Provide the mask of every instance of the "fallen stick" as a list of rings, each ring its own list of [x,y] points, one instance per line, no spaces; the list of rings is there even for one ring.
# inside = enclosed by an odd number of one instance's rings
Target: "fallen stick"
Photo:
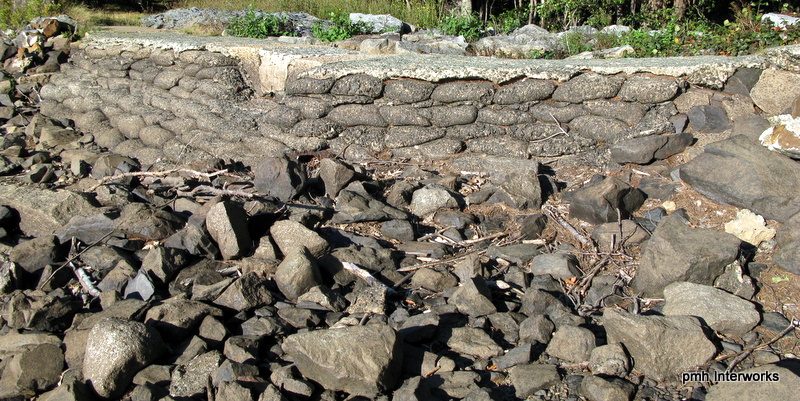
[[[37,287],[37,289],[41,289],[45,285],[63,268],[69,265],[73,262],[84,253],[95,246],[99,244],[108,237],[114,233],[113,229],[104,235],[99,239],[82,250],[73,256],[72,256],[65,262],[53,271],[47,279],[40,283]],[[75,239],[73,236],[73,242]]]
[[[239,190],[234,190],[220,189],[207,185],[201,185],[194,188],[190,191],[177,191],[178,196],[194,197],[199,193],[204,193],[216,196],[218,195],[237,196],[248,198],[252,198],[258,196],[257,194],[247,192]]]
[[[78,279],[81,285],[87,293],[94,297],[98,297],[101,295],[101,291],[92,283],[91,279],[83,268],[76,266],[73,262],[69,262],[70,267],[72,268]]]
[[[583,245],[587,247],[593,247],[593,242],[587,237],[581,233],[579,231],[563,218],[559,214],[557,210],[551,206],[547,206],[542,208],[546,215],[554,221],[560,225],[579,241]]]
[[[373,276],[366,270],[352,263],[348,262],[342,262],[342,266],[346,271],[350,272],[363,280],[370,286],[377,287],[383,287],[388,289],[388,287]]]
[[[143,172],[128,172],[104,177],[98,181],[98,183],[89,188],[88,191],[93,191],[101,186],[120,179],[132,177],[161,177],[179,173],[184,173],[205,178],[212,178],[221,175],[236,177],[236,175],[229,173],[227,169],[221,170],[211,173],[205,173],[194,170],[182,168],[168,170],[151,172],[147,171]]]

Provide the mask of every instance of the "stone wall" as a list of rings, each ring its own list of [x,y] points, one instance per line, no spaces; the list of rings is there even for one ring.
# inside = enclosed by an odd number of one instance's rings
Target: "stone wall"
[[[43,113],[51,117],[74,120],[76,128],[94,135],[96,143],[115,152],[138,158],[144,165],[160,161],[189,162],[213,156],[253,163],[260,158],[290,151],[305,152],[328,149],[356,160],[389,150],[395,158],[443,158],[464,151],[527,158],[553,158],[589,151],[602,152],[613,144],[639,137],[672,134],[683,129],[680,100],[701,84],[725,90],[715,92],[717,104],[741,102],[756,83],[765,63],[753,62],[725,66],[716,72],[698,68],[691,76],[680,72],[669,75],[626,69],[592,71],[575,67],[550,79],[541,74],[519,73],[492,80],[483,76],[441,75],[434,79],[414,79],[418,74],[360,72],[326,65],[323,72],[292,73],[286,81],[284,92],[262,97],[252,78],[256,74],[230,53],[205,49],[174,49],[137,43],[115,44],[89,41],[73,54],[70,62],[41,91]],[[710,81],[697,80],[703,74],[714,76]],[[473,58],[483,64],[492,60]]]

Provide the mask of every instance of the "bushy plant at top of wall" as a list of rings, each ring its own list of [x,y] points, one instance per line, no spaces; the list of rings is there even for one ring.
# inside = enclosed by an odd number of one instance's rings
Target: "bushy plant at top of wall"
[[[469,42],[473,42],[479,39],[484,33],[484,25],[477,14],[473,13],[466,15],[460,15],[454,12],[452,12],[443,18],[438,27],[444,34],[457,36],[461,35]]]
[[[251,6],[245,15],[231,19],[226,32],[233,36],[241,37],[264,38],[272,36],[295,36],[291,24],[283,18],[270,14],[257,14]]]
[[[29,0],[22,2],[17,2],[13,0],[0,0],[0,29],[19,28],[24,26],[32,19],[39,16],[49,16],[54,14],[60,10],[61,6],[55,2],[50,0]]]
[[[373,25],[362,21],[354,22],[350,21],[349,13],[330,13],[331,23],[323,22],[318,22],[312,28],[312,32],[315,38],[328,42],[339,41],[358,35],[371,33],[373,30]]]

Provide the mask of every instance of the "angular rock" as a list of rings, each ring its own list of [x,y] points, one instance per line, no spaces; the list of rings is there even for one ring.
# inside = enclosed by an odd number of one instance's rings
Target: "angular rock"
[[[634,369],[659,381],[675,379],[680,373],[692,370],[707,363],[716,353],[716,347],[706,336],[698,319],[690,316],[651,316],[635,315],[616,309],[606,308],[603,315],[603,325],[606,330],[609,344],[621,342],[634,361]]]
[[[630,359],[626,353],[624,348],[619,344],[608,344],[594,348],[591,353],[589,360],[589,366],[591,371],[596,375],[616,376],[624,378],[630,371]]]
[[[83,369],[84,376],[100,397],[111,398],[120,395],[128,386],[137,372],[158,358],[163,346],[161,336],[153,329],[139,322],[115,318],[109,318],[101,321],[93,327],[89,335],[84,358]]]
[[[517,398],[522,399],[526,399],[538,391],[548,389],[561,381],[561,377],[556,366],[547,364],[539,364],[535,363],[533,364],[517,365],[510,370],[509,375],[509,379],[514,387]]]
[[[497,312],[497,309],[491,300],[491,292],[482,277],[477,277],[463,281],[460,286],[451,296],[448,303],[455,305],[459,312],[473,317],[486,316]]]
[[[630,163],[643,164],[647,164],[655,160],[661,160],[683,151],[686,147],[690,145],[694,138],[692,134],[688,133],[684,133],[667,136],[655,135],[631,139],[619,142],[610,147],[612,160],[620,164]]]
[[[178,272],[182,268],[188,263],[188,256],[185,251],[177,249],[159,246],[151,249],[142,261],[142,269],[148,272],[160,281],[161,284],[168,283]]]
[[[227,201],[222,201],[211,207],[206,218],[206,227],[211,237],[215,240],[224,259],[234,259],[243,256],[248,253],[252,245],[252,241],[249,234],[248,227],[247,214],[241,206]]]
[[[114,221],[114,228],[131,236],[142,239],[151,240],[161,240],[167,238],[173,234],[183,226],[185,222],[180,218],[162,209],[152,209],[145,205],[140,203],[130,203],[123,207],[121,212],[119,218]]]
[[[582,188],[565,193],[565,200],[570,201],[569,212],[571,218],[576,218],[594,224],[598,224],[617,221],[619,218],[626,219],[644,203],[644,197],[642,192],[614,177],[606,177],[601,181],[588,184]]]
[[[635,277],[631,282],[632,289],[648,297],[661,297],[664,288],[671,283],[679,281],[687,281],[699,284],[710,285],[739,254],[740,241],[732,235],[709,229],[689,228],[680,217],[674,214],[662,220],[642,251],[641,261]]]
[[[254,188],[260,193],[274,198],[280,201],[290,201],[303,191],[307,182],[306,172],[298,163],[286,157],[274,157],[270,158],[266,158],[258,165],[254,169]]]
[[[730,128],[729,119],[724,109],[723,108],[707,105],[694,106],[689,110],[686,113],[689,119],[690,126],[695,132],[712,133],[718,133]]]
[[[148,310],[145,319],[145,323],[156,328],[168,342],[178,342],[184,339],[192,333],[207,315],[216,316],[222,316],[222,312],[218,309],[197,301],[182,299],[171,299],[165,301],[161,304],[153,307]]]
[[[17,290],[7,297],[0,313],[8,326],[12,328],[42,331],[55,331],[68,327],[75,313],[81,308],[79,299],[64,295],[58,291],[52,291],[47,294],[39,290],[29,290],[21,291]]]
[[[761,399],[797,399],[797,387],[800,383],[800,377],[797,373],[800,367],[794,359],[789,359],[773,364],[768,364],[744,370],[740,372],[735,372],[739,379],[717,383],[710,388],[706,397],[706,401],[741,401]],[[749,376],[754,378],[758,376],[758,380],[745,380]]]
[[[29,273],[35,273],[40,271],[48,265],[57,263],[62,261],[66,255],[66,250],[60,243],[57,237],[52,235],[46,235],[23,242],[12,248],[8,256],[11,261],[17,264]]]
[[[232,309],[239,312],[246,311],[273,303],[274,299],[272,294],[267,287],[267,281],[256,273],[250,272],[240,277],[214,300],[214,304]]]
[[[541,275],[548,274],[554,278],[565,280],[581,276],[577,259],[574,255],[561,253],[553,253],[549,254],[543,254],[535,256],[532,261],[530,271],[535,275]]]
[[[142,269],[139,269],[136,275],[129,278],[125,287],[125,291],[123,295],[123,299],[135,299],[147,301],[155,294],[155,285],[146,270]],[[108,283],[105,279],[104,277],[104,282]],[[107,278],[111,273],[105,277]]]
[[[600,224],[596,226],[592,232],[591,237],[598,245],[602,249],[611,250],[615,247],[627,245],[638,245],[650,238],[650,234],[638,224],[632,220],[623,220],[621,223],[617,222]]]
[[[754,304],[737,296],[710,286],[685,282],[676,282],[665,287],[664,292],[666,303],[663,309],[663,313],[668,316],[687,315],[699,317],[711,328],[720,333],[727,336],[741,336],[753,329],[760,322],[760,315]]]
[[[274,223],[270,228],[270,235],[282,253],[286,255],[299,251],[304,247],[315,257],[320,257],[327,253],[330,247],[327,241],[314,231],[309,229],[300,223],[290,220],[281,220]]]
[[[617,77],[612,77],[590,73],[586,73],[573,78],[562,85],[558,86],[552,95],[552,100],[574,103],[580,103],[589,100],[608,98],[615,97],[622,86],[623,80]]]
[[[214,350],[200,355],[191,360],[185,365],[177,366],[173,371],[171,381],[169,388],[169,392],[172,397],[192,397],[205,395],[210,381],[210,377],[219,367],[224,358],[219,351]]]
[[[332,198],[336,197],[341,189],[342,189],[351,181],[356,177],[356,173],[352,168],[352,167],[334,158],[325,158],[320,161],[319,170],[319,174],[325,185],[325,190],[327,195]]]
[[[37,393],[48,390],[59,384],[64,364],[64,354],[58,345],[45,343],[34,346],[30,349],[5,360],[6,364],[0,383],[0,395],[8,399],[12,399],[16,396],[32,397]]]
[[[784,222],[800,210],[800,205],[795,201],[800,195],[800,165],[792,159],[769,150],[753,142],[745,136],[738,136],[707,145],[704,152],[680,168],[680,178],[699,192],[717,202],[748,209],[766,218]]]
[[[396,333],[386,325],[368,325],[366,326],[353,326],[335,330],[320,330],[290,335],[283,343],[283,350],[288,353],[304,376],[319,383],[325,388],[345,391],[354,395],[373,396],[386,389],[392,388],[400,377],[402,345]]]
[[[776,115],[783,114],[785,110],[791,106],[792,101],[800,95],[800,91],[796,89],[800,82],[800,76],[792,72],[779,69],[770,68],[764,70],[760,75],[758,81],[749,93],[754,103],[768,115]]]
[[[661,103],[673,99],[678,93],[680,87],[676,79],[646,76],[644,75],[634,75],[626,79],[619,92],[618,96],[626,101],[650,104]]]
[[[414,274],[411,280],[411,286],[415,288],[424,288],[433,291],[438,292],[448,288],[455,287],[458,283],[458,279],[449,272],[443,272],[427,268],[421,268]]]
[[[423,216],[442,209],[458,208],[462,202],[459,195],[442,186],[435,184],[431,184],[414,191],[410,206],[410,211],[417,216]]]
[[[530,343],[537,342],[541,344],[547,344],[551,339],[555,329],[555,325],[543,315],[539,314],[525,319],[520,323],[519,332],[520,341]]]
[[[28,236],[37,237],[53,234],[75,216],[88,216],[96,214],[97,209],[87,197],[81,194],[66,190],[52,190],[16,185],[7,183],[0,187],[0,203],[16,210],[20,217],[20,230]]]
[[[566,325],[562,325],[556,330],[547,346],[546,352],[550,355],[558,358],[564,360],[577,363],[588,361],[596,343],[594,334],[588,329],[581,327]]]
[[[786,270],[795,274],[800,274],[800,212],[790,218],[780,226],[776,235],[777,249],[773,257],[774,263]]]
[[[308,250],[303,249],[286,255],[285,259],[278,266],[275,273],[274,279],[281,293],[288,299],[294,301],[313,287],[322,284],[321,276],[315,260]]]
[[[382,221],[396,219],[403,219],[407,218],[407,214],[375,198],[368,194],[357,192],[345,189],[339,192],[339,195],[336,200],[336,212],[331,222],[338,223],[348,223],[370,221]]]
[[[402,241],[412,241],[416,238],[413,225],[408,220],[391,220],[382,224],[380,228],[381,234],[389,238],[390,238]]]
[[[632,400],[637,389],[637,386],[630,382],[616,377],[612,377],[608,378],[594,375],[584,377],[581,383],[581,393],[587,400],[592,401],[623,400]]]
[[[504,350],[482,329],[467,327],[457,327],[444,334],[447,345],[452,351],[469,355],[472,355],[485,360],[501,355]]]

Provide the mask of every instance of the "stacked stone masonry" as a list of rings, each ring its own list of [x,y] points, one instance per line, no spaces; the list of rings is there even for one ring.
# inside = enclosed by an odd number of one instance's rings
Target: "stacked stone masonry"
[[[184,163],[211,157],[221,157],[252,163],[265,156],[272,156],[290,151],[305,152],[325,150],[357,157],[390,150],[393,156],[404,158],[443,158],[464,151],[527,158],[551,158],[601,149],[624,140],[651,135],[670,135],[676,131],[669,118],[679,112],[673,100],[693,86],[684,78],[641,73],[608,75],[580,71],[567,81],[523,78],[501,83],[464,79],[434,82],[404,78],[381,79],[365,74],[346,75],[337,79],[289,78],[284,93],[271,97],[257,97],[247,74],[236,59],[217,52],[198,50],[174,51],[134,44],[113,46],[84,45],[41,92],[43,113],[50,117],[73,120],[77,128],[94,135],[97,144],[150,165],[161,160]]]

